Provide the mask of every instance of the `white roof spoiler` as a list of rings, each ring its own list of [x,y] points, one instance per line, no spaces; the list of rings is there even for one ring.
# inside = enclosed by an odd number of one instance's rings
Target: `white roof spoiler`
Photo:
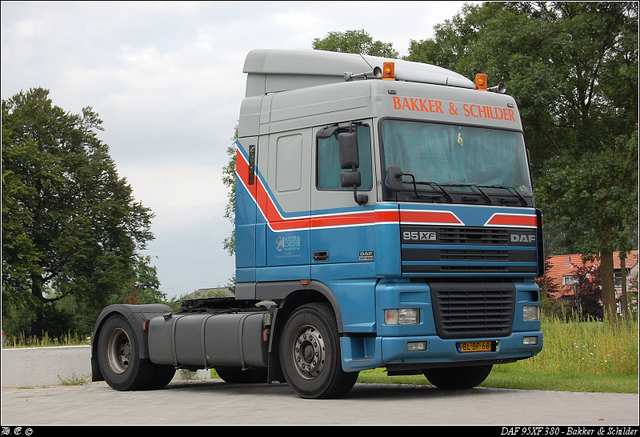
[[[475,89],[475,85],[472,81],[457,73],[443,68],[428,64],[364,55],[314,50],[257,49],[248,53],[242,72],[248,73],[247,84],[247,96],[259,95],[293,89],[345,81],[345,73],[359,74],[371,72],[375,67],[383,68],[383,62],[395,62],[395,80]],[[269,80],[269,76],[278,76],[277,80]]]

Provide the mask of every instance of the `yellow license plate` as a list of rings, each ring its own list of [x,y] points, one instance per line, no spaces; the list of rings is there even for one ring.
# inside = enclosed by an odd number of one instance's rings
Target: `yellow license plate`
[[[490,352],[494,349],[491,341],[480,341],[478,342],[464,342],[460,343],[459,351],[462,353],[473,352]]]

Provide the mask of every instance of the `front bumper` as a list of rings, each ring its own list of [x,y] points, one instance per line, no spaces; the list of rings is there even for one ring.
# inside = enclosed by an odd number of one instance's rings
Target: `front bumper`
[[[432,336],[380,337],[341,337],[342,363],[343,370],[349,372],[364,370],[392,365],[412,365],[419,368],[423,363],[425,368],[435,365],[442,364],[460,365],[467,363],[472,366],[476,362],[483,364],[529,358],[539,353],[543,346],[543,334],[539,331],[515,332],[506,337],[492,338],[452,339],[442,339],[436,335]],[[466,341],[497,341],[496,351],[490,352],[468,352],[464,353],[459,351],[459,344]],[[412,342],[426,342],[426,351],[407,351],[407,344]],[[524,337],[538,337],[537,345],[523,345]]]

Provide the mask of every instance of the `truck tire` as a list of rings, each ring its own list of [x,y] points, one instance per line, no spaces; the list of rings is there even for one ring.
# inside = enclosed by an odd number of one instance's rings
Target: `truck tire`
[[[344,372],[341,365],[341,357],[337,324],[334,312],[331,306],[325,303],[310,303],[295,310],[288,319],[282,333],[280,347],[280,362],[287,383],[298,395],[304,398],[337,398],[346,394],[354,385],[358,376],[358,372]]]
[[[161,388],[168,384],[173,377],[175,370],[173,366],[164,366],[153,364],[149,359],[140,359],[139,344],[135,332],[125,317],[118,314],[108,317],[102,326],[98,340],[98,361],[102,375],[109,386],[120,391],[154,389]]]
[[[443,368],[425,369],[424,374],[428,381],[437,387],[443,389],[454,389],[459,390],[472,388],[482,383],[488,376],[492,369],[492,365],[482,365],[478,366]]]
[[[163,365],[151,364],[155,369],[153,376],[151,380],[145,389],[152,390],[160,389],[164,387],[169,384],[175,375],[176,369],[173,365]]]

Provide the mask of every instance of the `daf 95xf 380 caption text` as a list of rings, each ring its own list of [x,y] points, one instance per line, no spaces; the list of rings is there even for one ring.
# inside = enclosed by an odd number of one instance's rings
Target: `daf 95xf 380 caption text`
[[[544,262],[541,212],[536,210],[523,131],[515,99],[505,94],[504,84],[488,88],[486,75],[478,74],[475,83],[459,74],[431,65],[361,55],[308,50],[252,50],[245,59],[246,93],[240,110],[236,164],[236,285],[234,297],[186,300],[177,314],[166,305],[114,305],[104,309],[96,323],[91,357],[94,380],[104,380],[117,391],[162,388],[171,380],[176,369],[214,369],[228,383],[285,382],[302,398],[335,398],[345,395],[353,386],[360,370],[384,367],[389,375],[423,374],[433,385],[447,390],[476,387],[489,375],[493,365],[529,358],[540,352],[544,343],[539,320],[540,292],[533,278],[543,275]]]

